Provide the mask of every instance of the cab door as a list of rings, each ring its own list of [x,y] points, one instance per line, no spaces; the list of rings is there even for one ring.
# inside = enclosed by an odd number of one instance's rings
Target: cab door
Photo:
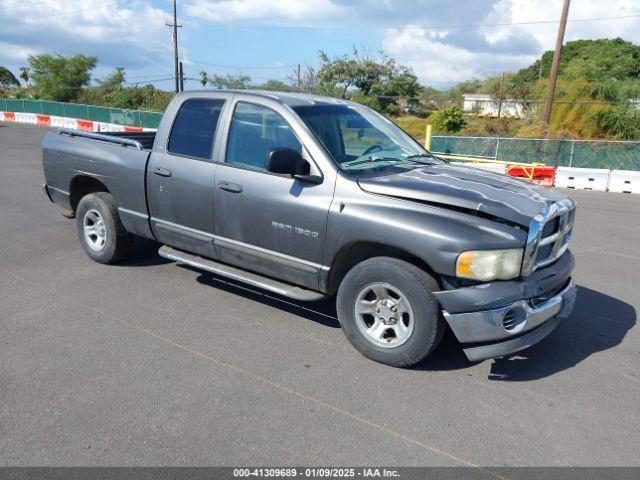
[[[294,148],[312,162],[292,128],[276,110],[253,101],[236,101],[230,121],[223,162],[218,165],[214,198],[217,213],[215,217],[215,245],[218,258],[241,267],[312,288],[318,288],[328,213],[333,193],[332,183],[327,178],[320,184],[309,183],[288,176],[267,172],[265,166],[269,151],[279,148]]]
[[[216,165],[212,160],[213,151],[218,124],[225,101],[223,98],[195,98],[187,98],[179,107],[165,145],[161,145],[153,151],[149,162],[147,176],[147,189],[152,229],[158,240],[174,247],[206,256],[213,256],[214,206],[214,190]]]

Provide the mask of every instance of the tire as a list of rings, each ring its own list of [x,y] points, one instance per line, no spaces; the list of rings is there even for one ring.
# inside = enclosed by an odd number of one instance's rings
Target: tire
[[[345,335],[354,347],[366,357],[375,361],[395,367],[406,367],[416,364],[428,356],[439,345],[445,330],[445,325],[438,302],[431,292],[439,290],[438,282],[425,271],[406,261],[389,257],[376,257],[364,261],[352,268],[343,279],[339,287],[337,298],[338,317]]]
[[[76,223],[77,233],[84,250],[91,259],[99,263],[110,264],[123,260],[128,255],[132,242],[132,235],[125,230],[121,222],[111,194],[104,192],[98,192],[82,197],[76,210]]]

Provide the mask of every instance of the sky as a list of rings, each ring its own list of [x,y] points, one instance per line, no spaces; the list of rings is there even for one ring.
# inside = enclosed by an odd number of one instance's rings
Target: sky
[[[422,84],[445,89],[461,81],[517,70],[530,64],[546,50],[553,49],[563,0],[191,0],[177,0],[180,54],[187,76],[196,78],[202,69],[210,74],[248,74],[256,84],[272,79],[284,80],[293,75],[297,64],[315,66],[319,63],[318,52],[322,50],[333,56],[349,54],[354,46],[375,56],[381,52],[412,68]],[[0,0],[0,64],[17,74],[30,55],[45,53],[68,55],[79,53],[99,57],[93,78],[103,78],[117,67],[124,67],[129,83],[154,83],[161,88],[172,89],[173,56],[171,29],[164,24],[171,21],[172,0]],[[621,37],[640,44],[640,0],[572,0],[565,40]],[[191,80],[185,88],[196,88],[198,84]]]

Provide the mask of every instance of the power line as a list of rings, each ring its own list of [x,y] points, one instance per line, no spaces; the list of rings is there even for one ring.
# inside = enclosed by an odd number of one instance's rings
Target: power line
[[[298,64],[294,65],[272,66],[274,67],[266,66],[236,66],[216,64],[208,62],[198,60],[188,59],[193,63],[221,68],[240,70],[280,70],[285,69],[296,68]]]
[[[221,24],[215,25],[212,27],[225,28],[240,28],[244,29],[267,28],[302,30],[338,30],[342,29],[355,30],[401,30],[409,26],[427,29],[448,29],[471,28],[502,27],[547,24],[555,24],[561,21],[553,18],[553,20],[542,20],[515,22],[493,23],[450,24],[433,24],[427,25],[407,24],[400,26],[380,26],[350,25],[300,25],[282,24],[278,25],[268,24]],[[640,13],[636,14],[624,15],[617,16],[576,19],[567,20],[570,23],[583,22],[595,22],[636,18],[640,17]]]
[[[159,74],[161,73],[155,74],[143,75],[133,76],[129,76],[125,74],[127,79],[146,79],[159,78],[163,78],[169,75],[172,75],[172,73],[166,72],[166,73]]]

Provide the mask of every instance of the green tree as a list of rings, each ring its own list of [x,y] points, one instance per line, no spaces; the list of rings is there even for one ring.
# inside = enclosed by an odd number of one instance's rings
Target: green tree
[[[206,71],[203,70],[199,72],[200,78],[200,82],[203,88],[207,85],[209,79]]]
[[[114,106],[111,98],[117,94],[118,90],[122,89],[125,78],[124,68],[117,66],[115,72],[107,76],[106,78],[97,80],[97,86],[94,87],[82,88],[80,95],[74,100],[80,103],[95,105]]]
[[[66,57],[59,55],[42,54],[29,56],[29,61],[31,72],[31,77],[34,82],[34,93],[37,98],[66,102],[73,101],[80,96],[82,87],[87,85],[90,80],[90,71],[95,68],[97,58],[78,55],[71,57]]]
[[[324,51],[320,51],[320,57],[322,64],[318,72],[318,81],[319,79],[318,89],[323,93],[331,94],[336,93],[343,98],[346,98],[348,89],[355,86],[357,76],[361,73],[356,60],[343,57],[331,59]]]
[[[27,67],[20,67],[20,78],[27,84],[28,84],[30,76],[30,69]]]
[[[458,101],[462,101],[464,93],[480,93],[483,87],[483,81],[478,79],[472,79],[470,80],[464,81],[458,84],[449,90],[445,95],[448,99],[452,99]]]
[[[97,82],[100,87],[112,90],[117,88],[121,88],[125,80],[125,75],[124,68],[120,67],[116,67],[116,71],[105,78],[106,79],[98,80]]]
[[[233,74],[227,74],[223,76],[215,75],[209,79],[209,83],[215,88],[220,89],[247,89],[251,81],[251,77],[246,75],[240,74],[235,75]]]
[[[278,80],[269,80],[262,85],[258,88],[262,90],[276,91],[287,92],[291,92],[295,90],[292,86],[282,81]]]
[[[0,65],[0,88],[8,88],[21,86],[19,82],[12,72],[6,68]]]
[[[422,89],[410,68],[398,65],[394,60],[384,55],[376,59],[372,58],[367,52],[361,52],[354,48],[352,57],[346,56],[331,58],[324,52],[320,52],[320,57],[322,64],[318,72],[319,85],[318,90],[322,93],[346,98],[352,95],[355,100],[387,114],[399,114],[399,97],[414,97],[420,93]]]
[[[435,133],[455,133],[467,127],[468,125],[464,118],[462,109],[456,105],[452,105],[436,112],[430,117],[430,121],[434,127]]]

